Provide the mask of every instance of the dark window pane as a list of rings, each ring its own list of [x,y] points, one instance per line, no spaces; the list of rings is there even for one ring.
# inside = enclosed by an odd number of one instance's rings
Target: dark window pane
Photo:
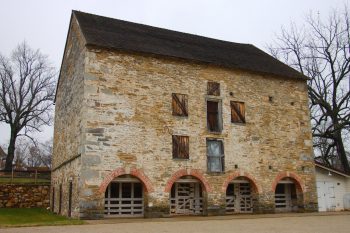
[[[119,196],[119,183],[112,183],[110,184],[111,188],[111,195],[110,193],[111,198],[118,198]]]
[[[229,184],[226,191],[226,195],[229,196],[233,196],[234,194],[234,184]]]
[[[276,189],[276,194],[284,194],[285,192],[285,184],[277,184]]]
[[[176,184],[175,183],[172,185],[171,192],[171,198],[175,198],[175,188]]]
[[[122,187],[121,185],[122,189],[122,198],[131,198],[131,183],[121,183]]]
[[[291,196],[292,199],[297,199],[296,186],[294,183],[292,184],[290,184]]]
[[[141,183],[134,183],[134,197],[137,198],[142,198],[143,187]]]

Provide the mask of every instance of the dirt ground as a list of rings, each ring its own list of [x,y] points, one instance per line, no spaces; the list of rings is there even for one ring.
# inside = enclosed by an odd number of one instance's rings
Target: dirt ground
[[[210,217],[159,219],[118,220],[90,221],[86,225],[70,226],[63,226],[8,228],[0,229],[0,233],[79,233],[142,233],[140,232],[151,233],[161,232],[168,233],[224,233],[228,232],[251,233],[331,233],[335,232],[340,233],[350,233],[350,213],[343,214],[319,215],[303,215],[303,214],[284,216],[262,216],[264,215],[241,218],[243,217]]]

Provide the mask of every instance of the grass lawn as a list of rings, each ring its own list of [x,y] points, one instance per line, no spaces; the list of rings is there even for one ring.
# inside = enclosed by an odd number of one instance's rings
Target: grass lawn
[[[12,181],[13,184],[33,184],[35,183],[35,179],[33,178],[14,178]],[[0,184],[2,183],[6,184],[10,184],[11,182],[11,178],[5,177],[0,177]],[[50,180],[46,179],[37,179],[36,182],[38,184],[46,184],[51,182]]]
[[[9,227],[30,226],[53,225],[71,225],[82,224],[85,223],[81,220],[70,219],[66,217],[56,215],[45,209],[39,208],[0,208],[0,227]]]

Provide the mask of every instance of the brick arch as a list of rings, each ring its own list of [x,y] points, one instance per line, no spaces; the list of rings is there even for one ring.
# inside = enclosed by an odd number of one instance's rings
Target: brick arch
[[[192,169],[188,170],[184,169],[181,169],[174,173],[168,181],[167,183],[164,191],[168,193],[170,192],[173,185],[178,179],[184,176],[188,176],[186,175],[192,176],[200,180],[206,192],[211,192],[211,188],[208,182],[201,171],[196,169]]]
[[[154,189],[149,178],[147,177],[141,169],[131,168],[130,171],[127,171],[123,168],[117,168],[117,169],[111,172],[106,176],[102,182],[99,187],[99,192],[101,193],[105,193],[106,189],[111,181],[115,178],[122,175],[132,175],[139,179],[143,184],[143,185],[145,188],[145,192],[147,192],[149,193],[154,191]]]
[[[225,180],[222,186],[222,192],[226,192],[227,187],[231,181],[239,177],[243,177],[249,180],[256,192],[260,194],[261,192],[262,194],[262,189],[260,185],[258,185],[258,184],[254,177],[249,174],[250,173],[244,172],[235,171],[235,172],[229,174],[227,178]]]
[[[275,192],[276,187],[279,181],[283,179],[284,178],[291,178],[296,182],[294,182],[298,191],[304,193],[306,191],[305,188],[304,184],[302,180],[297,174],[293,172],[288,172],[288,171],[286,172],[282,172],[278,173],[278,174],[275,179],[272,185],[272,192]]]

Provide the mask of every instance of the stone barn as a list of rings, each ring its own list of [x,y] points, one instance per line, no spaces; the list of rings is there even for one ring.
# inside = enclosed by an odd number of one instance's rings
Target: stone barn
[[[54,212],[76,218],[131,217],[163,217],[179,215],[218,215],[242,213],[265,213],[299,211],[317,211],[317,199],[309,113],[306,77],[250,44],[240,44],[113,19],[81,12],[73,11],[71,17],[57,89],[55,104],[54,154],[53,158],[51,207]]]

